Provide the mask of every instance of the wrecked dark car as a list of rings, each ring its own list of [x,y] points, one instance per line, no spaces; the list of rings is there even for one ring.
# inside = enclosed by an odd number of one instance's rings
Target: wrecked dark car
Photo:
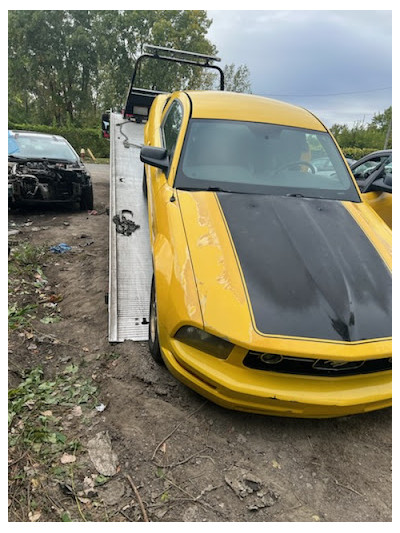
[[[49,204],[53,205],[65,205],[69,207],[79,207],[84,210],[93,210],[93,193],[91,177],[75,151],[65,138],[56,135],[25,131],[9,131],[8,140],[8,204],[11,209],[15,208]]]

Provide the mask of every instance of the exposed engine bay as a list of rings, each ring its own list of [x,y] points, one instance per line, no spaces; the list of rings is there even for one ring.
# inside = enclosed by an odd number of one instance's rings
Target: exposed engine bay
[[[82,201],[86,199],[88,195],[88,191],[91,187],[90,176],[84,167],[78,163],[50,161],[45,159],[37,160],[22,159],[23,161],[9,161],[8,166],[8,176],[9,202],[11,206],[15,206],[32,202],[70,202],[68,203],[80,202],[82,208],[90,208],[90,206],[82,205]]]

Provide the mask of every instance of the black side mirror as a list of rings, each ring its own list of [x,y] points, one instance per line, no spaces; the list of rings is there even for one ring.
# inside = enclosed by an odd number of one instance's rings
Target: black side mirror
[[[166,149],[157,147],[149,146],[142,146],[140,153],[140,159],[142,162],[161,169],[165,171],[169,168],[169,159],[168,154]]]

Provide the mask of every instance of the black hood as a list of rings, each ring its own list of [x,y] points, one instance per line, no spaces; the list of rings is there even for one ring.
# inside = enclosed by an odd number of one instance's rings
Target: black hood
[[[346,341],[355,341],[391,337],[391,273],[370,241],[340,201],[317,199],[218,193],[218,197],[236,252],[244,278],[257,330],[262,334],[302,337]]]

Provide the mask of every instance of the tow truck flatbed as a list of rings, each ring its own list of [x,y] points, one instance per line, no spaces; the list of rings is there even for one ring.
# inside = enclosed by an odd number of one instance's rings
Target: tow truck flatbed
[[[121,114],[110,113],[110,216],[109,239],[109,342],[121,342],[125,340],[148,340],[148,325],[152,271],[152,265],[148,225],[147,204],[142,189],[143,165],[139,159],[140,148],[143,142],[144,125],[125,120]]]

